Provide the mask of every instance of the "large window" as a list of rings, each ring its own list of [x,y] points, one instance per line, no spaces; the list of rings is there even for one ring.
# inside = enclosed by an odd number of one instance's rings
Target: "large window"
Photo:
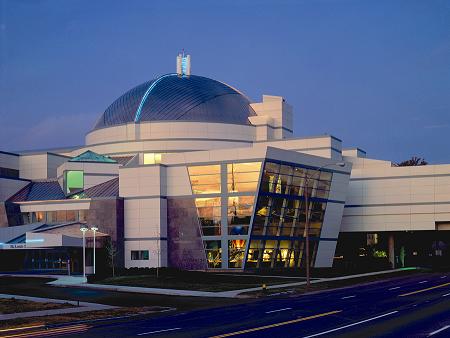
[[[228,198],[228,234],[233,235],[247,235],[251,219],[253,208],[255,196],[233,196]]]
[[[251,238],[247,258],[247,266],[259,268],[290,267],[304,267],[304,258],[306,214],[309,214],[310,258],[313,265],[320,237],[326,206],[324,199],[328,198],[332,177],[332,173],[303,168],[280,163],[266,162],[264,167],[258,200],[256,204],[251,236],[259,236],[255,238]],[[305,194],[309,196],[308,213],[306,209]]]
[[[209,241],[204,241],[204,243],[206,254],[209,269],[210,268],[221,268],[222,258],[221,240],[211,240]]]
[[[327,199],[331,184],[332,173],[296,167],[269,162],[267,162],[264,169],[262,181],[261,190],[264,192],[297,196],[301,196],[305,194],[305,187],[307,182],[308,196]]]
[[[82,171],[76,171],[72,170],[70,171],[66,171],[64,181],[65,179],[65,193],[67,194],[71,194],[84,189],[84,172]]]
[[[256,191],[258,182],[261,165],[261,162],[250,162],[248,163],[231,163],[227,165],[227,185],[229,193],[238,192],[252,192]]]
[[[203,236],[214,236],[221,235],[221,201],[220,197],[215,197],[211,198],[195,198],[195,204],[197,209],[198,217]]]
[[[220,165],[210,165],[208,166],[193,166],[188,168],[191,183],[193,194],[216,194],[221,192],[221,184]]]

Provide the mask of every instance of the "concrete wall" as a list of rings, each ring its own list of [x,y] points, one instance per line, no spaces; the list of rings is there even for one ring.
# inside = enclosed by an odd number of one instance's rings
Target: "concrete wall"
[[[4,152],[0,151],[0,167],[12,169],[19,170],[20,166],[19,159],[19,155],[17,154]]]
[[[10,178],[0,178],[0,201],[5,201],[21,189],[26,186],[30,182],[27,180],[16,179]]]
[[[342,224],[341,231],[348,232],[362,231],[366,232],[389,231],[422,230],[436,230],[436,222],[450,222],[450,165],[433,165],[410,167],[393,167],[390,162],[366,159],[346,158],[354,163]]]
[[[40,179],[57,178],[57,168],[69,159],[68,157],[56,154],[50,153],[44,152],[46,153],[20,155],[19,161],[20,173],[20,178],[35,180],[36,179]]]

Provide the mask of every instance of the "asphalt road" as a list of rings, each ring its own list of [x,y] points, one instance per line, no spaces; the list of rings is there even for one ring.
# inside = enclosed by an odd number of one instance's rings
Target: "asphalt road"
[[[293,296],[281,298],[269,297],[260,301],[205,310],[193,311],[155,318],[143,319],[96,325],[73,337],[244,337],[412,337],[450,337],[450,274],[428,273],[393,279],[380,282],[302,296]]]

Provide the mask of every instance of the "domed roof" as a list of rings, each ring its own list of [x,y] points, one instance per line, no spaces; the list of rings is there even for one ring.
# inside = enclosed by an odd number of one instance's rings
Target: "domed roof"
[[[226,84],[205,77],[192,75],[183,77],[176,74],[167,74],[137,86],[125,93],[110,105],[102,115],[93,128],[97,129],[131,122],[154,121],[189,121],[225,123],[249,125],[248,117],[256,115],[250,104],[249,99],[239,92]]]

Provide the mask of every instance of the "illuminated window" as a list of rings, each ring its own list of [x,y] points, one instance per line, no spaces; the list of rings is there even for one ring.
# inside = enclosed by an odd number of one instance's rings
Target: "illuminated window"
[[[254,196],[234,196],[228,198],[228,233],[231,235],[247,235],[250,222],[253,210]]]
[[[213,194],[221,192],[221,186],[220,165],[210,165],[208,166],[193,166],[188,168],[191,183],[193,194]]]
[[[204,241],[204,243],[206,254],[209,269],[210,268],[221,268],[222,259],[221,254],[222,256],[221,241],[219,240],[215,240],[211,241]]]
[[[221,201],[219,196],[215,198],[196,198],[195,202],[197,209],[198,217],[203,237],[204,236],[215,236],[221,234]]]
[[[246,240],[243,240],[239,239],[237,240],[229,240],[228,243],[228,267],[231,268],[242,268],[245,251]]]
[[[251,162],[247,163],[232,163],[227,165],[227,184],[229,193],[238,192],[251,192],[256,191],[261,166],[261,162]]]
[[[84,172],[82,171],[66,171],[65,174],[65,190],[66,194],[70,194],[81,190],[84,188]]]
[[[161,158],[162,154],[160,153],[144,153],[144,158],[143,156],[144,161],[144,165],[157,164],[161,163]]]

